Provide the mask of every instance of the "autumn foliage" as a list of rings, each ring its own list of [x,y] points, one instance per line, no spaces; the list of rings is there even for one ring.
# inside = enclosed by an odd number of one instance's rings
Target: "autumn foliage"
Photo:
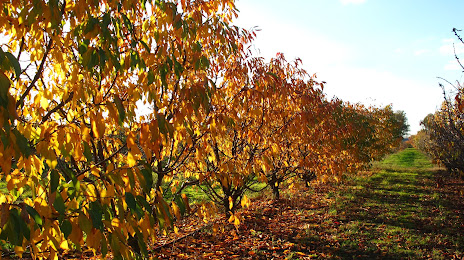
[[[415,146],[427,153],[433,158],[435,162],[441,164],[446,167],[449,172],[457,173],[464,179],[464,124],[463,120],[464,114],[464,88],[458,80],[455,85],[447,80],[447,84],[453,85],[455,92],[448,96],[442,83],[439,84],[443,91],[444,100],[441,106],[436,112],[425,117],[422,122],[423,128],[413,139]],[[461,44],[464,44],[464,42],[459,33],[460,30],[452,29]],[[464,70],[464,67],[456,53],[455,57],[460,67]]]
[[[198,185],[218,204],[203,204],[196,212],[207,220],[219,204],[235,224],[240,224],[234,214],[237,208],[248,203],[244,193],[255,182],[268,183],[277,198],[282,183],[296,183],[301,179],[338,179],[342,173],[355,171],[386,154],[401,137],[397,130],[404,122],[395,119],[392,108],[367,108],[362,105],[327,99],[323,93],[323,85],[301,68],[301,61],[289,62],[280,54],[268,62],[251,54],[249,47],[256,34],[230,25],[237,12],[233,0],[189,1],[110,1],[12,0],[1,3],[0,27],[3,34],[0,55],[0,158],[1,178],[9,192],[0,195],[1,218],[0,239],[6,250],[12,249],[19,257],[26,251],[35,258],[56,258],[67,250],[87,248],[104,255],[111,253],[113,257],[130,259],[148,253],[147,248],[161,230],[170,230],[177,219],[190,210],[188,199],[182,192],[187,186]]]
[[[436,163],[441,164],[446,167],[449,172],[459,173],[464,178],[464,155],[463,151],[464,147],[464,135],[462,117],[464,111],[459,106],[459,102],[461,102],[461,94],[459,93],[456,97],[456,101],[450,101],[448,100],[443,103],[440,109],[433,114],[428,115],[422,122],[424,129],[415,136],[414,140],[416,146],[433,157]],[[462,92],[462,88],[458,91]]]

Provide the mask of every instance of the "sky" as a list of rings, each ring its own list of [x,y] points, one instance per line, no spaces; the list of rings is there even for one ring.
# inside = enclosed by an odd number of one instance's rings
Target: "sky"
[[[435,112],[443,101],[443,93],[438,83],[444,83],[448,92],[452,91],[453,87],[437,77],[441,77],[453,83],[464,81],[464,75],[454,57],[453,42],[457,53],[464,61],[464,45],[459,42],[452,31],[453,28],[464,29],[464,1],[459,0],[271,0],[237,0],[236,5],[240,12],[235,24],[245,29],[259,28],[253,47],[258,55],[268,59],[280,52],[290,61],[301,57],[304,67],[310,74],[316,73],[318,81],[327,81],[324,90],[328,98],[337,97],[345,101],[362,103],[366,105],[385,106],[391,104],[394,110],[401,110],[405,112],[410,126],[410,134],[414,134],[421,129],[420,122],[427,114]]]

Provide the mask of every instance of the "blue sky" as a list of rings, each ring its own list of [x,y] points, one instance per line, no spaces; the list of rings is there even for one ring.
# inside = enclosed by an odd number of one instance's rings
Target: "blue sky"
[[[316,73],[319,80],[327,82],[325,90],[329,98],[335,96],[347,101],[379,106],[393,104],[393,109],[406,111],[412,135],[420,129],[419,123],[427,114],[432,113],[438,108],[443,100],[442,91],[437,84],[441,81],[436,77],[443,77],[453,82],[460,81],[464,78],[454,58],[453,43],[455,43],[457,53],[464,59],[464,46],[458,42],[452,31],[453,28],[464,29],[464,1],[436,0],[296,0],[289,1],[272,0],[237,0],[236,4],[240,12],[236,24],[246,29],[256,26],[260,29],[254,44],[256,51],[265,58],[273,57],[278,52],[283,52],[289,61],[297,57],[302,58],[304,68],[310,73]]]

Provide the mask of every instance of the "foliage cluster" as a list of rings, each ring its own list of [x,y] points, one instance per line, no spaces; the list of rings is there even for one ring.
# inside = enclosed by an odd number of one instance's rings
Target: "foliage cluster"
[[[103,257],[110,252],[115,259],[131,259],[148,254],[147,244],[156,241],[157,229],[168,230],[174,227],[174,221],[191,210],[187,199],[182,192],[187,186],[198,185],[218,204],[205,203],[197,207],[197,214],[207,220],[215,212],[216,205],[221,205],[235,224],[240,222],[234,210],[249,203],[243,193],[257,182],[267,183],[278,197],[282,183],[295,183],[297,179],[337,179],[342,173],[357,170],[389,152],[401,139],[406,119],[389,107],[376,108],[327,99],[323,93],[324,84],[301,68],[301,61],[289,62],[280,54],[268,62],[252,55],[250,49],[255,33],[230,25],[237,12],[233,0],[188,1],[157,1],[13,0],[1,3],[0,27],[6,42],[1,45],[0,58],[0,177],[9,191],[0,195],[0,241],[7,242],[19,257],[25,252],[36,258],[57,258],[62,252],[83,247],[100,252]]]
[[[449,171],[459,173],[464,179],[464,88],[458,81],[455,85],[450,82],[447,82],[455,88],[456,92],[452,98],[447,97],[444,86],[440,84],[443,90],[444,101],[440,109],[433,114],[429,114],[422,122],[423,128],[414,138],[415,146],[431,155],[435,161],[440,163],[446,167]],[[457,29],[453,29],[456,36],[463,45],[463,40],[459,34]],[[457,55],[455,55],[456,60],[464,71],[464,68]]]

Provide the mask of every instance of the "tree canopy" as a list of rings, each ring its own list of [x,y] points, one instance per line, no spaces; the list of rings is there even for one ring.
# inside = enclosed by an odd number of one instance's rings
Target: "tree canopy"
[[[223,206],[233,222],[240,224],[234,212],[246,199],[243,192],[250,187],[250,183],[258,181],[271,185],[277,197],[281,182],[295,182],[301,178],[337,179],[342,173],[358,170],[386,154],[401,138],[405,120],[389,107],[377,108],[344,102],[338,99],[328,100],[323,93],[324,84],[303,69],[299,60],[289,63],[281,53],[268,62],[249,51],[256,33],[230,25],[238,13],[233,0],[187,1],[164,1],[13,0],[1,2],[0,21],[3,42],[0,49],[0,177],[9,191],[0,195],[1,218],[0,227],[0,241],[7,242],[19,257],[26,251],[35,258],[45,257],[55,259],[66,250],[88,248],[105,256],[110,252],[115,259],[131,258],[148,254],[147,245],[156,240],[158,229],[169,230],[174,226],[174,221],[190,210],[187,198],[181,192],[188,185],[201,185],[213,200]],[[204,204],[197,213],[207,218],[216,206]]]

